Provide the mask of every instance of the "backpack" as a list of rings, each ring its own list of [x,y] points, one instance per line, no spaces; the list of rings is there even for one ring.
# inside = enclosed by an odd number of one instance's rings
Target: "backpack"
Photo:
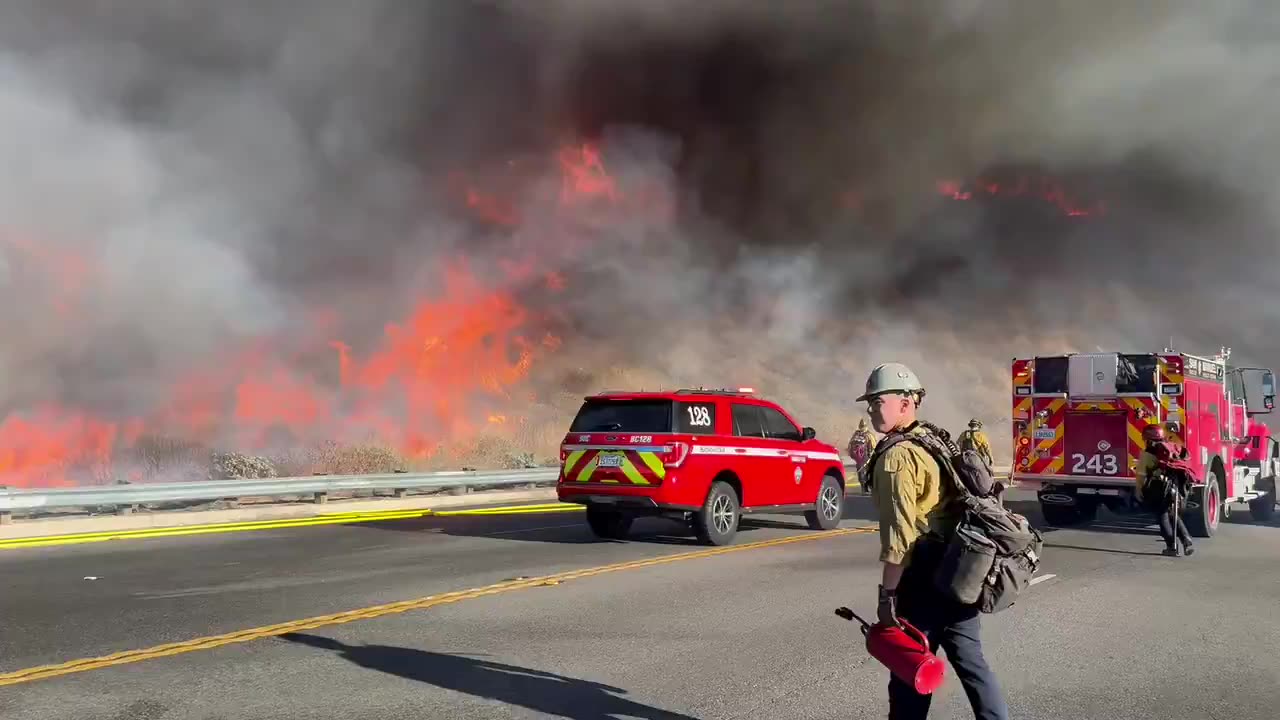
[[[977,453],[978,447],[975,430],[967,430],[961,435],[960,448],[963,450],[971,450]]]
[[[867,457],[869,450],[869,439],[866,433],[862,431],[858,431],[851,440],[850,447],[850,455],[857,463],[861,464]]]
[[[933,586],[950,599],[965,605],[976,605],[981,612],[994,613],[1011,606],[1028,586],[1041,564],[1042,536],[1025,517],[1004,507],[999,497],[1000,486],[995,480],[989,467],[975,451],[958,449],[945,430],[928,423],[920,422],[928,432],[920,434],[905,432],[892,433],[883,440],[873,459],[873,464],[884,451],[900,442],[911,441],[923,447],[938,463],[945,480],[958,490],[963,511],[962,517],[951,537],[943,538],[945,547],[933,573]]]
[[[1184,501],[1196,479],[1195,469],[1186,461],[1186,450],[1171,443],[1163,441],[1151,444],[1148,449],[1157,460],[1157,468],[1148,478],[1143,494],[1147,505],[1156,510],[1162,510],[1177,497]]]

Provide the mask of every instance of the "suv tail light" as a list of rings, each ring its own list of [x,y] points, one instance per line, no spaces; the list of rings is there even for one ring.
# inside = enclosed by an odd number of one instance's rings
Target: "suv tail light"
[[[669,468],[675,468],[680,467],[688,456],[690,451],[690,444],[682,442],[673,442],[665,445],[659,457],[665,466]]]

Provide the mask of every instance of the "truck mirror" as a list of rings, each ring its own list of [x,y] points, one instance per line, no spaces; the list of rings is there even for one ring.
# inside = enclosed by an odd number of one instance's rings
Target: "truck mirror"
[[[806,426],[802,430],[802,440],[807,441],[816,438],[816,432],[814,428]]]

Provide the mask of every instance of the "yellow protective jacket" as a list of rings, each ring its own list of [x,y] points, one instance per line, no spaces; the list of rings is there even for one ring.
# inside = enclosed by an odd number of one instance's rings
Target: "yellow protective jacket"
[[[931,530],[947,536],[960,518],[955,504],[959,494],[943,477],[936,460],[922,446],[910,441],[902,441],[892,446],[879,457],[871,469],[873,480],[873,496],[880,518],[881,562],[906,565],[913,547],[919,538]],[[917,426],[908,432],[925,433],[924,428]]]
[[[990,464],[994,463],[990,444],[984,432],[980,430],[968,429],[960,436],[960,447],[963,449],[971,447]]]
[[[1135,497],[1139,502],[1143,502],[1143,492],[1150,476],[1158,466],[1158,461],[1154,454],[1149,451],[1144,449],[1139,458],[1135,470]]]

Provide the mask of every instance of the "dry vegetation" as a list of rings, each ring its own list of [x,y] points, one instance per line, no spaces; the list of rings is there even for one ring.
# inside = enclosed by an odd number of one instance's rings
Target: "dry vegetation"
[[[412,458],[375,439],[347,444],[328,442],[281,451],[253,454],[226,452],[155,435],[142,438],[131,452],[131,477],[144,482],[303,476],[318,474],[364,474],[461,469],[515,469],[555,463],[561,438],[584,396],[606,389],[656,390],[698,386],[731,386],[743,378],[763,396],[781,403],[803,424],[815,427],[819,438],[842,449],[865,409],[853,401],[860,392],[868,364],[850,356],[789,356],[777,358],[735,359],[723,362],[711,377],[693,362],[688,369],[677,366],[666,370],[610,366],[595,374],[584,368],[545,368],[531,380],[535,386],[557,388],[513,410],[505,422],[489,425],[474,437],[440,445],[427,455]],[[951,381],[951,387],[931,387],[923,415],[958,433],[973,414],[984,419],[998,461],[1007,461],[1009,422],[1007,368],[1002,364],[956,363],[938,368]],[[941,342],[936,345],[942,356],[962,357],[962,349]],[[590,363],[590,355],[578,359]]]

